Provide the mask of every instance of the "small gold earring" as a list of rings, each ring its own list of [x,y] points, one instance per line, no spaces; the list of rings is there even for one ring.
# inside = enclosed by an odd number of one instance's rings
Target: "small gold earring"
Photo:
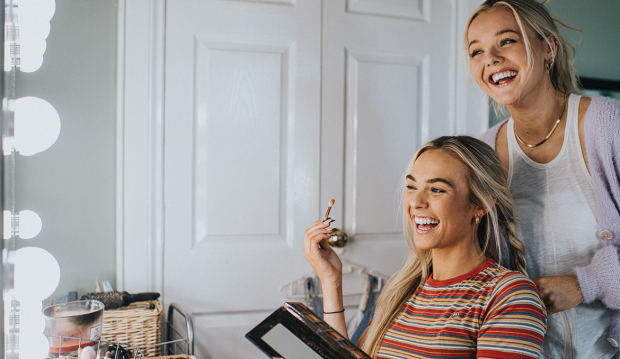
[[[480,222],[480,218],[479,217],[475,217],[475,223],[478,225]]]

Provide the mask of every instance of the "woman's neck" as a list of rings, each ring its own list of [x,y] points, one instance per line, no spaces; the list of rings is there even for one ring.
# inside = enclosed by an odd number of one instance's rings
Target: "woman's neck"
[[[513,104],[507,106],[510,113],[515,124],[515,129],[521,138],[528,143],[536,143],[545,138],[554,125],[561,113],[565,98],[564,95],[555,90],[551,84],[544,86],[540,86],[540,90],[525,95]]]
[[[476,240],[472,241],[461,241],[462,245],[444,249],[433,249],[433,273],[432,275],[434,280],[447,280],[468,273],[480,265],[487,260]]]

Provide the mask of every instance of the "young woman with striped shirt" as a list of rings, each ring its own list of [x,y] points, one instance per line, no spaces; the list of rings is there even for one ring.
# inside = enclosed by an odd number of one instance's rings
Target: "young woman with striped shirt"
[[[506,182],[507,175],[499,156],[483,142],[468,136],[440,137],[422,147],[411,162],[404,177],[403,194],[403,226],[410,253],[405,265],[390,279],[379,297],[373,320],[357,344],[373,358],[538,358],[546,326],[546,314],[542,300],[533,283],[526,277],[522,243],[515,235],[513,201]],[[321,279],[324,298],[325,321],[346,336],[342,289],[342,262],[327,243],[332,231],[328,222],[317,221],[305,231],[304,255]],[[507,265],[520,271],[511,271],[498,264],[501,258],[509,258]],[[502,248],[500,236],[505,236],[507,245]]]

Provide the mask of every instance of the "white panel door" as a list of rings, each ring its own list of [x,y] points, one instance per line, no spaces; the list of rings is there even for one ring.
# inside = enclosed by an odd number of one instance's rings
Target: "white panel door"
[[[454,109],[456,45],[455,1],[419,0],[324,0],[323,17],[322,114],[321,203],[326,203],[331,196],[342,204],[334,208],[332,217],[338,220],[334,225],[344,229],[352,240],[343,256],[350,261],[363,264],[370,269],[388,275],[393,274],[403,263],[408,252],[403,236],[400,217],[401,187],[407,165],[419,147],[432,138],[453,133],[455,120]]]
[[[407,164],[419,146],[428,139],[454,131],[456,18],[454,0],[293,0],[249,1],[167,0],[166,13],[165,222],[164,301],[178,303],[193,315],[196,332],[196,355],[200,358],[264,358],[243,335],[286,300],[278,287],[310,272],[302,255],[303,231],[324,213],[329,197],[338,200],[331,216],[353,238],[342,257],[389,276],[404,262],[406,250],[399,219],[400,184]]]
[[[302,256],[303,232],[318,212],[320,124],[320,0],[240,1],[167,0],[166,20],[165,222],[164,293],[166,303],[176,302],[192,314],[196,332],[196,356],[200,358],[262,358],[263,354],[244,338],[245,334],[284,302],[278,286],[290,280],[291,273],[303,273],[309,270]]]

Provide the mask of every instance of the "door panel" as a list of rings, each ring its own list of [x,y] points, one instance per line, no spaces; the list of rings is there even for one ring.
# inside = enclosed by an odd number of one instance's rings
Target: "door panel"
[[[385,16],[397,18],[402,18],[416,20],[424,20],[428,21],[430,16],[430,0],[347,0],[347,12],[380,16]]]
[[[267,1],[244,2],[232,1],[168,0],[166,12],[166,114],[165,181],[166,229],[164,290],[166,302],[176,302],[193,314],[196,327],[196,356],[203,358],[259,358],[263,356],[243,335],[284,302],[278,286],[290,280],[290,274],[308,272],[308,267],[302,256],[303,232],[318,211],[319,148],[320,30],[320,1],[281,2]]]
[[[288,79],[293,77],[289,56],[292,44],[259,43],[248,38],[212,41],[197,36],[195,119],[194,128],[194,243],[204,240],[215,242],[236,240],[241,241],[283,241],[286,224],[286,198],[292,196],[282,184],[287,182],[283,175],[292,171],[286,164],[287,146],[287,108],[290,104],[291,91],[288,87]]]
[[[403,263],[408,252],[403,236],[399,210],[406,167],[418,148],[429,139],[452,132],[455,119],[450,103],[454,101],[454,76],[450,77],[450,70],[454,68],[455,24],[455,3],[451,1],[408,1],[334,0],[323,4],[322,135],[321,180],[321,203],[326,203],[330,197],[343,205],[334,208],[332,217],[339,221],[333,224],[344,229],[351,237],[351,248],[346,249],[343,257],[353,262],[362,263],[370,269],[391,276]]]
[[[421,118],[423,104],[418,104],[418,94],[424,90],[420,85],[419,76],[423,66],[417,59],[383,54],[359,53],[347,52],[346,95],[347,114],[345,122],[346,131],[345,168],[345,223],[357,240],[371,239],[378,236],[380,240],[394,234],[400,239],[401,226],[397,216],[398,192],[398,179],[404,175],[403,164],[407,164],[415,147],[418,132],[416,119]]]

